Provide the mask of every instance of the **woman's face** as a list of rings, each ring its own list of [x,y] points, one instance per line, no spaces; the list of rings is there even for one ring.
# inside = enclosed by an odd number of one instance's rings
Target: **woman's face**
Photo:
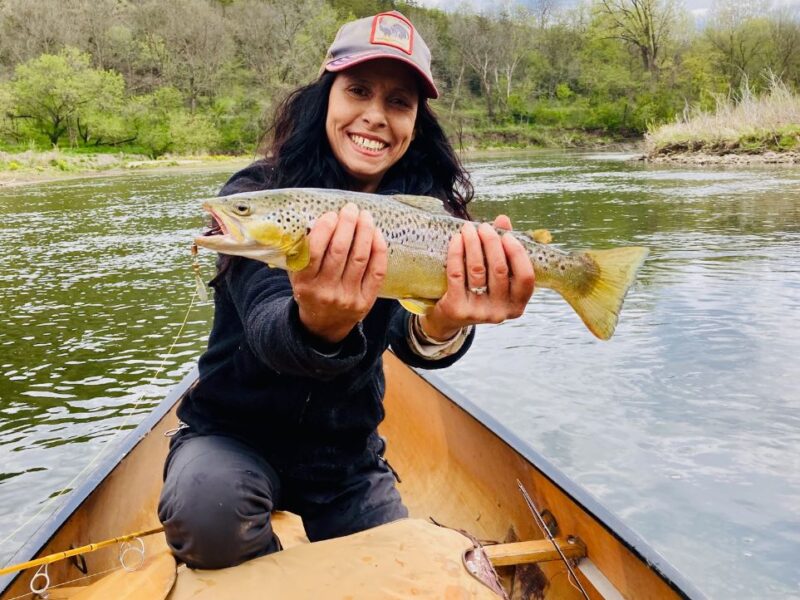
[[[404,155],[413,139],[419,99],[418,81],[411,67],[393,59],[378,59],[357,65],[338,74],[331,88],[326,123],[326,134],[335,157],[353,181],[353,189],[357,191],[375,192],[383,176]]]

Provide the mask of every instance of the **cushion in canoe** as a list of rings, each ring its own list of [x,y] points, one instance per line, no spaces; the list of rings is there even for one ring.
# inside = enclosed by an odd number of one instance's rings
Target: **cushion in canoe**
[[[470,539],[457,532],[419,519],[405,519],[345,537],[291,547],[277,553],[258,558],[232,568],[217,570],[194,570],[181,566],[169,600],[219,600],[249,598],[279,598],[285,600],[314,598],[359,600],[400,598],[471,599],[497,600],[498,596],[488,587],[470,574],[464,564],[464,553],[474,547]]]

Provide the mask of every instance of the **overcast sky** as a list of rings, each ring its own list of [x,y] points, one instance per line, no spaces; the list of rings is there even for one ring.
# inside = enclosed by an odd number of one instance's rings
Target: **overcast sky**
[[[446,10],[454,10],[459,6],[465,3],[474,6],[482,8],[505,4],[505,2],[498,2],[490,0],[417,0],[418,3],[424,6],[440,8]],[[705,16],[712,7],[714,0],[683,0],[684,4],[689,11],[699,17]],[[772,0],[772,6],[793,6],[800,7],[800,0]],[[560,6],[568,7],[577,4],[579,0],[556,0]],[[521,0],[520,3],[525,4],[525,0]],[[739,0],[742,2],[748,2],[748,0]]]

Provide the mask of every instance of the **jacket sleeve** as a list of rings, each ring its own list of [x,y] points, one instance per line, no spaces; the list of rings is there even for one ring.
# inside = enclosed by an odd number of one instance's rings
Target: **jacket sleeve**
[[[389,343],[396,356],[409,366],[427,369],[438,369],[450,366],[463,356],[468,350],[474,340],[475,332],[474,326],[458,351],[451,355],[436,359],[425,358],[414,352],[409,343],[410,314],[397,303],[390,322]]]
[[[360,324],[351,331],[343,341],[331,348],[320,348],[320,342],[309,333],[300,321],[298,307],[293,297],[291,285],[285,272],[250,259],[237,259],[224,275],[224,285],[243,325],[245,340],[253,354],[268,367],[279,373],[329,380],[353,368],[364,358],[367,348],[366,339]]]

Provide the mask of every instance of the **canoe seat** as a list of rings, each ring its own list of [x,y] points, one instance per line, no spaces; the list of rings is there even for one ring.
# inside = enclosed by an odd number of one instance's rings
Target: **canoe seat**
[[[345,537],[308,544],[301,543],[231,568],[212,571],[179,567],[177,580],[168,600],[220,600],[248,598],[279,598],[283,600],[305,600],[311,598],[363,600],[412,597],[424,599],[463,598],[497,600],[498,595],[468,572],[463,561],[464,552],[473,548],[472,542],[460,533],[417,519],[405,519]]]
[[[536,563],[563,560],[560,554],[554,547],[552,541],[544,539],[484,546],[484,551],[494,567]],[[564,557],[572,559],[578,559],[586,556],[586,548],[582,541],[576,538],[570,538],[566,539],[556,538],[555,541]]]

